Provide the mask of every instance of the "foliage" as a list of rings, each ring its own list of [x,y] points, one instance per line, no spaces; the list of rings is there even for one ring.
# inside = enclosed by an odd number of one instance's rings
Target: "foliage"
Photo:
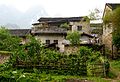
[[[118,71],[116,72],[120,71],[120,60],[115,60],[111,62],[111,66],[115,69]]]
[[[113,33],[113,44],[118,48],[120,48],[120,33]]]
[[[120,7],[119,7],[113,11],[112,21],[113,27],[114,28],[113,31],[113,44],[118,48],[120,48]]]
[[[120,69],[120,60],[114,60],[110,61],[110,69],[109,78],[115,78],[119,75]]]
[[[40,61],[40,53],[42,53],[43,48],[44,48],[42,44],[37,40],[33,37],[32,36],[28,36],[29,42],[23,45],[19,46],[19,47],[12,55],[10,61],[12,64],[16,63],[17,61],[24,62],[28,62],[27,64],[29,65],[29,61],[32,65],[33,64]]]
[[[115,29],[118,28],[119,28],[120,22],[120,15],[119,17],[120,11],[120,7],[117,7],[113,12],[112,18],[112,22]]]
[[[89,49],[85,48],[81,48],[79,53],[76,53],[69,55],[62,54],[58,52],[49,50],[50,49],[41,49],[43,48],[40,44],[38,49],[37,47],[37,50],[36,49],[37,46],[38,48],[38,45],[30,45],[30,44],[34,42],[35,44],[35,41],[32,42],[30,41],[29,46],[27,46],[27,52],[24,47],[25,46],[23,46],[16,51],[16,53],[12,55],[11,59],[11,63],[14,65],[25,65],[27,67],[31,66],[33,67],[40,66],[40,72],[53,73],[57,74],[72,75],[86,75],[86,60],[87,62],[86,57],[87,56],[90,54],[91,54]],[[38,52],[34,52],[37,51],[40,51]],[[29,44],[25,44],[27,45]],[[32,54],[31,52],[32,50]]]
[[[23,70],[10,70],[2,72],[1,71],[0,78],[0,82],[39,82],[40,80],[40,76],[38,74],[32,73],[34,74],[23,73]]]
[[[104,16],[103,20],[104,24],[107,24],[111,22],[112,20],[112,12],[110,10],[106,10],[105,16]]]
[[[98,15],[102,12],[98,9],[96,7],[94,10],[90,12],[89,16],[88,16],[90,20],[95,20],[100,19],[100,15]]]
[[[12,52],[6,51],[0,51],[0,54],[3,55],[8,55],[12,54]]]
[[[0,30],[0,50],[9,51],[14,51],[18,48],[20,43],[20,39],[17,37],[12,37],[9,32],[8,30],[3,27],[1,27]]]
[[[63,24],[61,24],[60,27],[63,28],[69,29],[69,24],[65,23]]]
[[[115,78],[119,76],[120,70],[120,60],[114,60],[110,61],[110,63],[111,67],[110,65],[110,70],[109,77],[111,78]]]
[[[77,80],[83,81],[87,81],[85,80],[92,82],[90,81],[101,82],[110,82],[102,78],[98,77],[85,77],[77,76],[63,75],[56,75],[58,76],[54,75],[42,73],[37,74],[39,73],[25,73],[23,69],[21,70],[8,70],[0,73],[0,82],[66,82],[66,80],[71,79],[71,81],[75,80],[79,81]]]
[[[88,16],[84,16],[83,18],[84,18],[83,22],[85,19],[86,22],[90,22],[90,20]],[[81,20],[81,22],[82,22],[82,21]]]
[[[77,31],[73,31],[75,32],[68,32],[66,37],[67,41],[68,39],[72,45],[75,45],[80,44],[80,33]]]
[[[75,53],[68,55],[62,54],[59,52],[52,50],[52,51],[48,49],[44,49],[46,48],[40,43],[42,42],[40,42],[33,37],[31,36],[26,37],[29,39],[28,43],[25,44],[17,47],[11,56],[9,62],[5,63],[3,67],[2,65],[0,71],[4,71],[10,68],[12,68],[12,66],[22,65],[27,67],[25,68],[28,68],[27,71],[29,70],[29,67],[34,67],[38,66],[40,70],[34,69],[35,74],[36,73],[40,72],[38,73],[43,73],[43,72],[56,74],[71,75],[86,75],[87,73],[87,61],[91,59],[96,57],[92,56],[91,58],[91,55],[93,55],[93,52],[89,49],[85,47],[81,47],[79,51]],[[95,52],[94,54],[96,55]]]
[[[120,48],[120,7],[117,7],[115,10],[114,9],[112,13],[109,9],[108,11],[107,9],[106,14],[104,18],[103,17],[103,21],[105,24],[109,24],[112,23],[113,29],[113,34],[112,32],[113,36],[113,39],[112,37],[113,41],[113,44],[118,48]]]
[[[33,51],[35,51],[37,51],[33,49],[33,50],[32,54],[31,53],[27,53],[26,52],[24,49],[24,48],[20,50],[17,51],[13,57],[12,55],[12,61],[15,61],[13,62],[17,64],[15,65],[23,65],[23,68],[25,64],[26,68],[29,68],[29,66],[33,67],[37,67],[38,66],[40,70],[39,71],[35,69],[34,70],[34,71],[42,73],[44,72],[47,73],[54,74],[71,75],[86,75],[87,73],[87,63],[90,62],[94,62],[95,64],[96,60],[97,62],[100,56],[100,53],[96,52],[92,52],[92,50],[86,47],[80,47],[79,51],[75,53],[68,55],[62,54],[56,51],[52,51],[48,49],[41,49],[43,48],[39,46],[40,48],[40,52],[38,53]],[[34,46],[35,49],[35,45],[31,45],[27,48],[28,50],[26,51],[29,52],[29,48],[31,52],[31,50]],[[30,54],[32,55],[28,55]],[[17,58],[17,62],[16,60]]]
[[[92,50],[86,47],[80,47],[79,51],[79,55],[80,53],[81,57],[86,56],[86,57],[90,55],[92,51],[90,51]]]
[[[44,76],[43,72],[44,73],[46,74],[63,75],[63,76],[70,75],[79,75],[83,76],[88,74],[87,73],[88,67],[87,69],[88,62],[94,62],[99,59],[97,57],[101,55],[97,52],[95,52],[90,49],[86,47],[80,47],[79,51],[73,54],[68,55],[62,54],[58,52],[49,50],[50,49],[43,49],[44,47],[38,42],[40,44],[38,49],[35,47],[39,45],[37,43],[34,39],[34,37],[32,41],[31,39],[29,43],[20,47],[18,51],[11,57],[11,60],[15,60],[16,64],[17,65],[21,65],[25,66],[25,69],[23,66],[22,69],[24,68],[24,70],[25,71],[21,71],[21,73],[18,72],[16,73],[17,70],[15,69],[11,71],[10,71],[7,69],[5,69],[7,65],[6,63],[6,66],[1,66],[1,73],[0,77],[2,82],[2,80],[5,81],[12,80],[20,82],[25,81],[31,82],[32,81],[38,82],[39,81],[56,81],[66,79],[64,78],[60,79],[62,78],[56,80],[56,78],[51,77],[51,75]],[[28,53],[30,48],[34,51],[33,52],[30,57]],[[31,72],[29,71],[31,68],[33,68],[32,71],[34,72],[30,73],[24,73],[27,72]],[[35,52],[36,50],[37,49],[41,50],[39,52]],[[35,45],[29,45],[32,43],[36,44],[36,46]],[[16,61],[17,57],[20,60],[18,61]],[[19,61],[22,61],[21,64]],[[19,69],[21,68],[19,67],[18,67]],[[32,48],[36,48],[35,49],[34,49]],[[38,56],[35,55],[37,54]],[[35,67],[38,66],[40,67]],[[27,48],[26,47],[27,44]],[[41,74],[42,72],[42,76]],[[96,60],[93,60],[94,59]],[[12,78],[13,77],[15,78]]]
[[[105,59],[101,56],[101,53],[97,51],[93,51],[92,48],[82,47],[81,46],[79,52],[81,53],[78,55],[81,55],[82,60],[86,61],[87,67],[87,75],[90,76],[94,76],[96,74],[100,76],[103,76],[103,67]],[[96,73],[99,72],[99,74]],[[105,67],[105,69],[106,69],[106,68]],[[93,70],[94,70],[94,71],[93,72]]]

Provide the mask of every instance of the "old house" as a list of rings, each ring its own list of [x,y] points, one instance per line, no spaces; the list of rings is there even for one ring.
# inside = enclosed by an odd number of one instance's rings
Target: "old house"
[[[21,38],[21,44],[24,44],[28,41],[26,37],[27,35],[31,34],[31,29],[8,29],[8,30],[12,36],[16,36]]]
[[[92,44],[90,45],[97,43],[95,41],[95,37],[90,34],[84,33],[84,31],[81,35],[80,40],[80,44],[74,45],[75,46],[71,45],[70,45],[69,41],[68,43],[64,43],[64,47],[65,53],[69,54],[72,53],[76,52],[79,48],[81,46],[88,45]]]
[[[60,17],[62,18],[40,18],[38,21],[40,22],[32,24],[33,25],[32,29],[32,33],[36,38],[37,39],[39,40],[46,45],[54,44],[58,47],[61,52],[64,52],[64,43],[66,40],[66,36],[68,31],[72,32],[75,31],[80,31],[78,32],[83,33],[89,34],[91,33],[90,28],[90,24],[88,20],[87,21],[87,17],[64,17],[66,18],[62,17],[64,18]]]
[[[113,46],[112,41],[112,34],[113,30],[112,23],[110,22],[106,24],[104,21],[103,28],[103,33],[102,38],[103,44],[105,44],[106,49],[108,49],[112,55],[113,57],[113,53],[115,52],[113,52],[115,47]],[[120,4],[118,3],[106,3],[103,15],[103,20],[108,13],[112,13],[112,11],[118,7],[120,7]]]

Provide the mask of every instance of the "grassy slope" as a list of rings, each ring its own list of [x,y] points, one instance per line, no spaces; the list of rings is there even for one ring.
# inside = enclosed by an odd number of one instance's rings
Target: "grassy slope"
[[[110,68],[111,66],[110,71],[112,72],[109,72],[113,74],[110,74],[114,77],[112,78],[116,80],[116,82],[120,82],[120,60],[114,60],[110,62]]]
[[[87,80],[95,82],[112,82],[109,80],[107,80],[103,78],[97,77],[86,77],[74,76],[68,76],[61,75],[57,76],[52,76],[52,78],[54,78],[56,80],[64,79],[64,78],[68,79],[72,78],[71,79],[73,78],[74,79]]]

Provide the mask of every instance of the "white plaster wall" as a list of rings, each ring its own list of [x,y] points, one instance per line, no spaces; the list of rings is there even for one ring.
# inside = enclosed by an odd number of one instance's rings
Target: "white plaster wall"
[[[54,40],[58,40],[58,47],[60,48],[60,52],[63,52],[64,51],[64,47],[62,43],[64,39],[64,36],[63,35],[51,34],[53,35],[47,34],[44,35],[44,34],[41,35],[39,35],[35,36],[36,39],[41,41],[42,43],[46,43],[46,40],[50,40],[50,43],[54,43]]]

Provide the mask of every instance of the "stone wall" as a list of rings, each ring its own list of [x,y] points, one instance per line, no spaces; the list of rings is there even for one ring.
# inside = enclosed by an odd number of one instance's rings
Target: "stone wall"
[[[102,37],[103,41],[102,39],[103,44],[105,44],[105,51],[107,52],[105,52],[107,56],[112,57],[113,53],[112,44],[112,34],[109,34],[106,36],[103,35]]]
[[[77,52],[79,50],[79,46],[74,46],[68,45],[64,47],[64,53],[68,55],[69,54]]]
[[[82,30],[80,31],[81,33],[84,32],[89,34],[91,32],[90,23],[91,22],[83,21],[85,22],[79,21],[81,22],[70,22],[70,25],[72,25],[72,31],[77,31],[77,29],[78,27],[76,26],[82,26]]]
[[[10,55],[2,54],[0,54],[0,64],[2,64],[6,62],[10,57]]]

